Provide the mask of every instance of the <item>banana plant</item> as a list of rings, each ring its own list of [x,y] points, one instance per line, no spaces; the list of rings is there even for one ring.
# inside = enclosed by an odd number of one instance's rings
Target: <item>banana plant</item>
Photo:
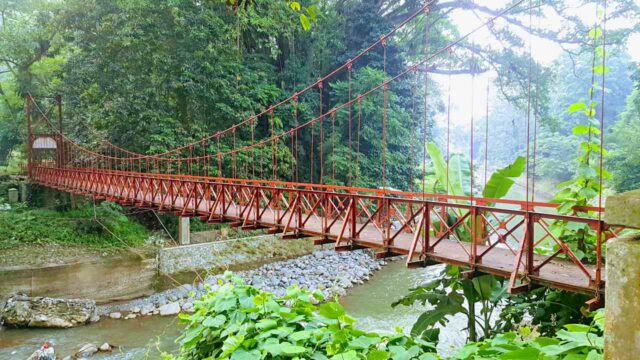
[[[471,188],[471,166],[469,161],[463,154],[451,154],[448,165],[439,148],[433,141],[426,144],[426,150],[433,164],[436,179],[432,192],[439,193],[445,192],[448,188],[448,194],[456,196],[469,196]],[[511,188],[515,184],[515,180],[521,176],[526,166],[526,160],[523,156],[518,156],[513,163],[492,173],[490,177],[482,191],[483,197],[493,199],[499,199],[507,195]],[[471,241],[471,235],[467,229],[471,226],[463,227],[458,226],[455,230],[457,236],[460,240]],[[452,211],[448,211],[446,221],[449,226],[455,223],[459,215]],[[482,231],[482,226],[477,226],[478,231]],[[439,224],[435,223],[435,227],[438,228]],[[467,226],[471,223],[467,221]]]

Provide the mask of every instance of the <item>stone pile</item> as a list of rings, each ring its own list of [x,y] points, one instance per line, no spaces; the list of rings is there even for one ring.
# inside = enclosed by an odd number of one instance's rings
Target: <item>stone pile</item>
[[[249,284],[278,295],[285,295],[287,287],[296,284],[303,288],[311,291],[319,290],[328,298],[334,295],[342,296],[346,294],[346,290],[357,284],[361,284],[368,280],[374,272],[380,269],[384,262],[375,260],[369,250],[360,250],[348,252],[336,252],[332,250],[322,250],[298,258],[266,264],[254,270],[240,271],[235,273]],[[223,274],[207,276],[204,281],[195,285],[186,284],[142,299],[134,300],[125,304],[118,304],[98,306],[97,311],[99,315],[109,317],[113,319],[133,319],[140,316],[159,315],[174,315],[180,312],[193,312],[193,301],[206,293],[206,285],[212,289],[217,288],[219,279],[225,278]]]

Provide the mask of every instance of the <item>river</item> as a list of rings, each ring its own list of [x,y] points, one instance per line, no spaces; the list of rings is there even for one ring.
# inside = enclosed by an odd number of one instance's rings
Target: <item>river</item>
[[[177,318],[152,316],[139,318],[132,320],[119,320],[103,319],[96,324],[70,329],[15,329],[0,331],[0,360],[26,359],[44,341],[48,341],[54,345],[57,353],[65,356],[74,352],[81,345],[88,342],[99,345],[105,342],[118,345],[122,349],[109,354],[96,354],[92,359],[128,360],[141,359],[158,359],[161,351],[172,352],[178,349],[174,341],[180,334],[182,327]],[[357,326],[363,330],[383,332],[393,332],[398,325],[407,331],[424,309],[416,306],[412,307],[401,306],[393,308],[389,305],[413,287],[439,276],[442,265],[419,269],[408,270],[402,260],[390,263],[375,274],[369,282],[352,288],[341,301],[349,314],[357,319]],[[466,337],[460,335],[464,333],[465,320],[459,316],[452,320],[441,332],[438,350],[442,354],[450,354],[453,349],[462,345]]]

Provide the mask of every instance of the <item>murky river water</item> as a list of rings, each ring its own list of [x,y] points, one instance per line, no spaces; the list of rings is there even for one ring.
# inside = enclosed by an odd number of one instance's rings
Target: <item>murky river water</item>
[[[99,359],[158,359],[161,351],[173,352],[178,349],[174,341],[181,332],[182,327],[176,318],[160,317],[142,317],[134,320],[114,320],[104,319],[95,324],[77,328],[62,330],[39,329],[9,330],[0,331],[0,359],[26,359],[45,340],[53,344],[58,354],[65,356],[73,353],[81,345],[88,342],[99,345],[106,342],[121,346],[121,350],[106,355],[98,354],[92,358]],[[351,288],[348,295],[341,300],[348,313],[358,319],[357,326],[365,330],[384,332],[392,332],[397,325],[408,331],[423,309],[419,307],[401,307],[391,308],[390,304],[406,293],[412,287],[434,278],[440,273],[441,266],[411,270],[406,269],[402,260],[389,264],[375,274],[368,283]],[[441,332],[439,350],[443,354],[450,353],[452,349],[461,345],[465,338],[464,334],[465,321],[461,318],[456,318]]]

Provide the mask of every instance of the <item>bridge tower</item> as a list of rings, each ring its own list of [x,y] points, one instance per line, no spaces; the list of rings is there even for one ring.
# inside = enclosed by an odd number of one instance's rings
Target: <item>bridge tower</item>
[[[25,108],[27,127],[27,169],[29,177],[32,178],[32,170],[35,165],[60,168],[64,166],[65,161],[64,140],[62,121],[63,117],[62,110],[62,98],[59,94],[53,97],[53,103],[47,112],[33,111],[38,105],[30,94],[25,96]],[[53,124],[49,117],[50,113],[55,109],[57,119],[56,124]]]

